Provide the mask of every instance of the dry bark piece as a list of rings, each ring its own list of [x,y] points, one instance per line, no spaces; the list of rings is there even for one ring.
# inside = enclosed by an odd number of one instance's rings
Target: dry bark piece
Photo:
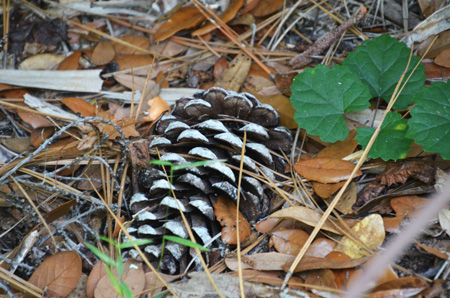
[[[364,16],[367,10],[365,7],[362,7],[355,17],[348,20],[332,31],[328,33],[321,38],[308,48],[307,50],[291,59],[289,63],[293,68],[298,69],[302,68],[306,66],[313,61],[312,57],[320,54],[326,49],[352,26],[360,21]]]
[[[42,289],[47,288],[49,294],[64,297],[70,294],[70,293],[76,286],[81,276],[82,270],[81,258],[75,251],[61,251],[49,257],[43,262],[39,266],[32,275],[29,280],[29,282]]]
[[[417,160],[415,161],[408,161],[393,163],[389,163],[385,171],[377,177],[377,181],[379,181],[381,185],[385,185],[389,187],[393,184],[404,183],[406,182],[408,178],[413,178],[421,181],[427,184],[431,184],[435,179],[435,170],[433,166],[426,162]]]

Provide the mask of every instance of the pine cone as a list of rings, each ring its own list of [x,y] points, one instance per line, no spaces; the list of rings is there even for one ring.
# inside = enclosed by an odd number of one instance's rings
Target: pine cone
[[[175,165],[179,165],[201,160],[228,160],[224,162],[209,163],[204,166],[185,168],[174,172],[172,188],[196,235],[205,244],[211,240],[211,235],[215,235],[220,231],[215,219],[213,206],[219,193],[236,202],[238,179],[244,131],[247,133],[247,139],[241,188],[240,211],[252,225],[259,219],[269,214],[271,189],[265,184],[261,171],[269,178],[276,179],[276,172],[283,173],[286,165],[281,152],[288,153],[292,142],[292,135],[287,128],[279,126],[279,116],[272,106],[260,103],[255,97],[247,93],[237,93],[219,88],[212,88],[206,91],[197,93],[192,97],[183,97],[178,100],[172,113],[161,118],[156,127],[157,135],[150,143],[150,152],[153,158],[171,162]],[[135,219],[135,226],[129,229],[138,238],[158,239],[163,235],[171,234],[188,239],[188,234],[179,214],[177,203],[170,193],[170,184],[165,173],[159,165],[142,170],[139,176],[139,182],[144,192],[132,196],[130,207]],[[176,265],[187,252],[187,247],[172,243],[166,243],[165,249],[171,253],[162,263],[172,273],[177,272]],[[161,248],[156,245],[149,245],[143,250],[156,258],[160,257]]]

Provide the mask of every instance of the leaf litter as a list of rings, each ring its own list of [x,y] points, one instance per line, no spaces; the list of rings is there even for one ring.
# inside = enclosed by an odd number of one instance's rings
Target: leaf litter
[[[406,60],[394,58],[396,52],[409,55],[409,48],[387,35],[381,36],[387,46],[376,50],[376,29],[389,34],[402,30],[385,11],[376,9],[367,0],[342,6],[337,0],[324,4],[253,0],[197,7],[198,3],[174,6],[169,0],[151,6],[130,4],[123,10],[110,5],[104,19],[98,20],[96,3],[84,12],[61,19],[38,5],[32,10],[3,10],[5,25],[3,35],[4,69],[0,70],[1,96],[0,201],[4,215],[2,253],[12,252],[5,268],[17,277],[10,287],[39,295],[46,286],[49,294],[65,297],[76,287],[82,272],[89,274],[86,287],[87,297],[109,297],[118,295],[101,266],[81,243],[96,241],[94,235],[106,235],[123,242],[123,234],[134,229],[133,222],[140,222],[141,232],[157,241],[141,250],[125,248],[124,278],[133,292],[159,294],[169,291],[178,296],[187,291],[233,297],[242,282],[245,295],[270,295],[276,297],[289,269],[323,214],[355,168],[354,161],[368,142],[375,128],[362,126],[378,121],[394,89]],[[415,158],[386,163],[364,163],[336,207],[335,213],[323,225],[287,284],[293,297],[296,289],[310,294],[337,293],[356,280],[365,266],[377,266],[367,260],[383,247],[387,235],[401,232],[420,208],[431,201],[426,194],[434,192],[435,172],[448,169],[447,139],[434,136],[447,136],[448,112],[445,105],[434,106],[434,98],[446,98],[448,55],[447,30],[433,25],[445,10],[440,1],[419,1],[412,10],[421,11],[426,18],[410,35],[419,41],[417,55],[424,56],[433,34],[441,33],[423,62],[409,80],[394,107],[396,111],[389,114],[370,156],[386,159]],[[255,122],[279,123],[294,132],[298,126],[307,130],[295,144],[287,129],[262,128],[270,133],[252,132],[251,142],[265,144],[267,149],[250,144],[245,153],[255,165],[245,164],[243,171],[248,177],[239,191],[229,180],[228,194],[240,192],[246,206],[254,206],[263,189],[275,190],[260,208],[270,217],[246,220],[249,210],[239,212],[223,190],[198,189],[191,175],[206,176],[202,166],[184,169],[180,172],[150,171],[145,178],[139,173],[149,168],[147,161],[161,153],[147,144],[167,141],[158,138],[167,119],[181,111],[172,111],[175,103],[186,106],[188,97],[205,98],[196,107],[215,105],[208,113],[224,114],[215,97],[220,97],[220,89],[210,89],[214,86],[237,92],[258,113],[248,118]],[[448,277],[448,269],[432,284],[414,276],[436,267],[425,262],[429,257],[444,259],[448,228],[448,209],[442,209],[432,226],[445,236],[433,236],[430,227],[412,250],[420,256],[419,268],[406,255],[397,263],[411,270],[411,277],[399,277],[387,269],[385,278],[373,284],[373,297],[426,295]],[[192,228],[196,233],[196,240],[213,249],[203,254],[214,277],[183,273],[200,269],[201,265],[193,249],[174,242],[159,242],[164,231],[183,231]],[[142,203],[135,194],[143,187],[153,193],[193,191],[188,200],[171,199],[184,208],[171,205],[147,207],[131,219],[128,207],[136,208]],[[57,248],[44,241],[28,242],[30,228],[48,238],[36,214],[19,202],[23,196],[14,181],[20,184],[40,209],[60,245],[58,253],[49,252]],[[187,155],[190,140],[178,145],[179,164],[197,161],[199,157]],[[224,104],[239,116],[235,122],[246,121],[243,112],[231,104],[237,95],[231,92]],[[225,251],[233,251],[236,243],[235,218],[239,218],[241,250],[225,256]],[[196,213],[184,227],[179,210],[194,209]],[[230,156],[218,156],[236,175],[240,171]],[[109,228],[119,225],[107,210],[125,220],[126,230]],[[38,14],[49,15],[54,20],[41,22],[26,16]],[[114,246],[99,241],[101,248],[114,258]],[[168,188],[155,188],[153,182],[174,179]],[[203,144],[209,148],[230,146],[216,138],[213,144]],[[386,51],[383,63],[371,58],[379,50]],[[417,143],[394,143],[407,135],[414,137]],[[339,67],[327,68],[338,63],[360,75],[339,71]],[[376,81],[375,70],[392,80]],[[295,113],[298,104],[308,112],[307,116]],[[425,81],[442,81],[422,90]],[[233,133],[242,139],[242,133],[236,123]],[[289,88],[302,77],[303,87]],[[442,153],[423,157],[422,150]],[[193,93],[209,89],[211,97]],[[349,118],[360,119],[352,124],[358,134],[351,130]],[[144,260],[146,264],[131,265],[133,259]],[[298,102],[289,99],[292,93],[301,97]],[[201,133],[209,137],[215,132],[203,129]],[[316,118],[322,119],[322,125],[313,127]],[[363,55],[369,63],[364,65],[358,63]],[[14,28],[31,28],[21,34]],[[328,135],[320,141],[314,134]],[[409,71],[419,58],[413,57]],[[316,80],[308,81],[308,75],[316,75]],[[240,264],[235,253],[242,253]],[[409,106],[414,95],[415,107]],[[387,23],[379,23],[386,15]],[[222,182],[232,176],[223,175]],[[23,259],[24,266],[15,265]],[[229,282],[235,286],[230,293]]]

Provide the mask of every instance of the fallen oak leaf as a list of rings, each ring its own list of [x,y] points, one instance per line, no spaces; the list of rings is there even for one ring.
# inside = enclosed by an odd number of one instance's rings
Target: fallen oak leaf
[[[47,258],[34,272],[28,281],[42,289],[47,288],[49,294],[65,297],[65,296],[69,295],[76,286],[81,277],[82,267],[81,257],[74,251],[61,251]]]
[[[355,166],[353,163],[346,161],[338,159],[328,158],[318,158],[320,159],[303,160],[299,161],[294,165],[294,169],[301,175],[306,179],[323,183],[337,183],[344,180],[347,180],[352,172]],[[358,170],[354,176],[355,177],[362,175],[362,171]]]
[[[293,255],[297,255],[300,251],[307,240],[309,236],[306,232],[300,229],[286,229],[284,230],[279,230],[272,232],[272,237],[271,235],[270,241],[278,252],[285,254]]]
[[[293,206],[295,207],[290,207],[282,209],[276,212],[269,216],[269,218],[278,218],[289,219],[299,221],[313,227],[317,225],[323,215],[314,210],[301,206]],[[323,224],[322,229],[332,232],[339,235],[342,235],[342,232],[333,225],[330,221],[330,219]],[[339,225],[338,223],[335,224]]]

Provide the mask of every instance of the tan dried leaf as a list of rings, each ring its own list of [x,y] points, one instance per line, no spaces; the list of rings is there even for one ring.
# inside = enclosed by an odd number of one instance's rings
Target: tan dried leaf
[[[214,86],[219,87],[233,91],[238,92],[246,78],[250,69],[251,65],[251,59],[244,54],[239,54],[233,59],[229,65],[229,68],[224,70]]]
[[[94,64],[99,65],[105,65],[112,61],[114,59],[115,55],[115,51],[113,46],[111,42],[109,41],[100,41],[94,49],[93,54],[92,52],[91,60]]]
[[[269,216],[272,218],[280,218],[296,220],[306,224],[310,226],[315,227],[321,219],[322,215],[318,212],[314,210],[301,206],[295,206],[293,207],[289,207],[278,211]],[[329,223],[330,219],[323,224],[322,229],[332,232],[339,235],[343,234],[335,227],[335,225],[330,222]],[[336,222],[337,226],[340,224]]]
[[[105,265],[102,261],[98,261],[94,266],[91,271],[87,280],[86,287],[86,294],[87,298],[94,298],[94,292],[97,285],[101,278],[107,274],[106,272]]]
[[[43,290],[46,286],[48,290],[48,294],[65,297],[75,288],[81,276],[82,270],[82,266],[81,257],[74,251],[61,251],[49,257],[43,262],[39,266],[32,275],[28,281]]]
[[[56,69],[61,62],[65,59],[65,55],[60,55],[45,53],[47,54],[40,54],[32,56],[28,58],[21,62],[18,68],[20,70],[51,70]]]
[[[315,159],[300,161],[294,165],[294,170],[305,178],[312,181],[317,181],[323,183],[336,183],[349,178],[351,173],[355,167],[353,163],[346,161],[338,159],[326,158],[318,158],[320,159]],[[358,170],[354,177],[362,176],[362,172]]]

